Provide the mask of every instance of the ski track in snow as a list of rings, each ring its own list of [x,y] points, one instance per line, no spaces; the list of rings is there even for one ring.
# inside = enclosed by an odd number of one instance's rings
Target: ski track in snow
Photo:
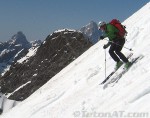
[[[145,96],[148,94],[150,94],[150,87],[146,89],[145,89],[140,93],[136,96],[135,97],[135,98],[130,101],[132,103]]]
[[[51,104],[58,101],[57,100],[59,100],[65,94],[65,92],[62,93],[59,95],[53,98],[52,100],[48,100],[45,103],[42,103],[42,106],[39,107],[39,108],[36,108],[36,110],[33,109],[33,112],[31,116],[32,116],[38,112],[42,109],[48,106]],[[37,107],[38,107],[38,106]]]

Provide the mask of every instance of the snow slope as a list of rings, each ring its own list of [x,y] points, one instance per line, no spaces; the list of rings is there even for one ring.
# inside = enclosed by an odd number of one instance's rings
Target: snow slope
[[[6,97],[1,93],[0,94],[0,109],[4,110],[3,111],[3,113],[7,112],[21,102],[18,101],[12,100],[11,100]]]
[[[150,48],[150,10],[150,3],[146,5],[133,15],[127,19],[124,23],[126,25],[128,33],[127,40],[125,46],[131,48],[132,46],[134,55],[131,57],[136,57],[142,55],[143,58],[133,65],[127,73],[123,75],[117,84],[113,87],[109,86],[105,89],[99,83],[103,81],[105,77],[105,55],[104,51],[102,47],[106,41],[101,41],[96,44],[87,51],[77,59],[55,76],[48,82],[28,98],[7,113],[4,114],[0,117],[5,118],[55,118],[63,118],[86,117],[90,118],[101,117],[107,118],[110,114],[112,117],[110,118],[120,118],[120,115],[127,116],[127,118],[135,116],[146,117],[150,117],[150,106],[149,102],[150,98],[150,62],[149,64],[150,56],[149,52]],[[107,75],[112,71],[115,65],[114,61],[110,57],[107,52]],[[127,55],[131,52],[123,48],[123,52]]]

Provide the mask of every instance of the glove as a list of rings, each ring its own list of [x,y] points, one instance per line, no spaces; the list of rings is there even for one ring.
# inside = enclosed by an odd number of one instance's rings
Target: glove
[[[111,42],[109,42],[103,46],[104,49],[108,48],[110,46]]]
[[[109,46],[107,44],[103,46],[103,49],[105,49]]]
[[[111,45],[111,42],[109,42],[102,47],[105,49]]]
[[[100,36],[100,40],[103,40],[104,38],[104,36]]]

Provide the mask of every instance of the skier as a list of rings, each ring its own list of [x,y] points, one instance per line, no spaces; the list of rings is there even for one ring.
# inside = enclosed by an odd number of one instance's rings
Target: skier
[[[125,42],[125,38],[120,36],[119,34],[119,30],[114,26],[112,24],[101,21],[97,24],[99,25],[99,30],[103,31],[104,33],[104,35],[99,37],[101,38],[99,39],[105,39],[103,38],[108,37],[109,41],[109,42],[102,47],[105,49],[110,46],[109,53],[110,55],[116,63],[116,65],[115,69],[117,70],[123,63],[124,61],[125,65],[125,68],[128,68],[130,66],[130,62],[128,60],[121,51],[123,47]]]

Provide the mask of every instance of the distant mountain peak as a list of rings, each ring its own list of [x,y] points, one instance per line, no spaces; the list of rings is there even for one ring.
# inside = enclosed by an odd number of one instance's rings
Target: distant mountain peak
[[[8,41],[10,44],[15,44],[13,45],[19,44],[25,47],[26,48],[30,47],[30,43],[27,41],[26,37],[23,33],[22,31],[18,31],[15,35],[13,35],[11,39]]]
[[[96,22],[92,21],[90,21],[87,25],[82,27],[80,30],[88,39],[89,37],[89,39],[92,43],[96,43],[97,42],[100,35],[102,34],[101,31],[98,30],[98,26]]]
[[[14,35],[12,37],[10,40],[2,43],[0,43],[0,75],[2,75],[2,73],[7,72],[4,70],[7,70],[8,66],[9,68],[11,64],[15,62],[27,53],[29,48],[31,47],[31,44],[27,41],[26,37],[23,33],[23,32],[20,31],[18,32]]]

